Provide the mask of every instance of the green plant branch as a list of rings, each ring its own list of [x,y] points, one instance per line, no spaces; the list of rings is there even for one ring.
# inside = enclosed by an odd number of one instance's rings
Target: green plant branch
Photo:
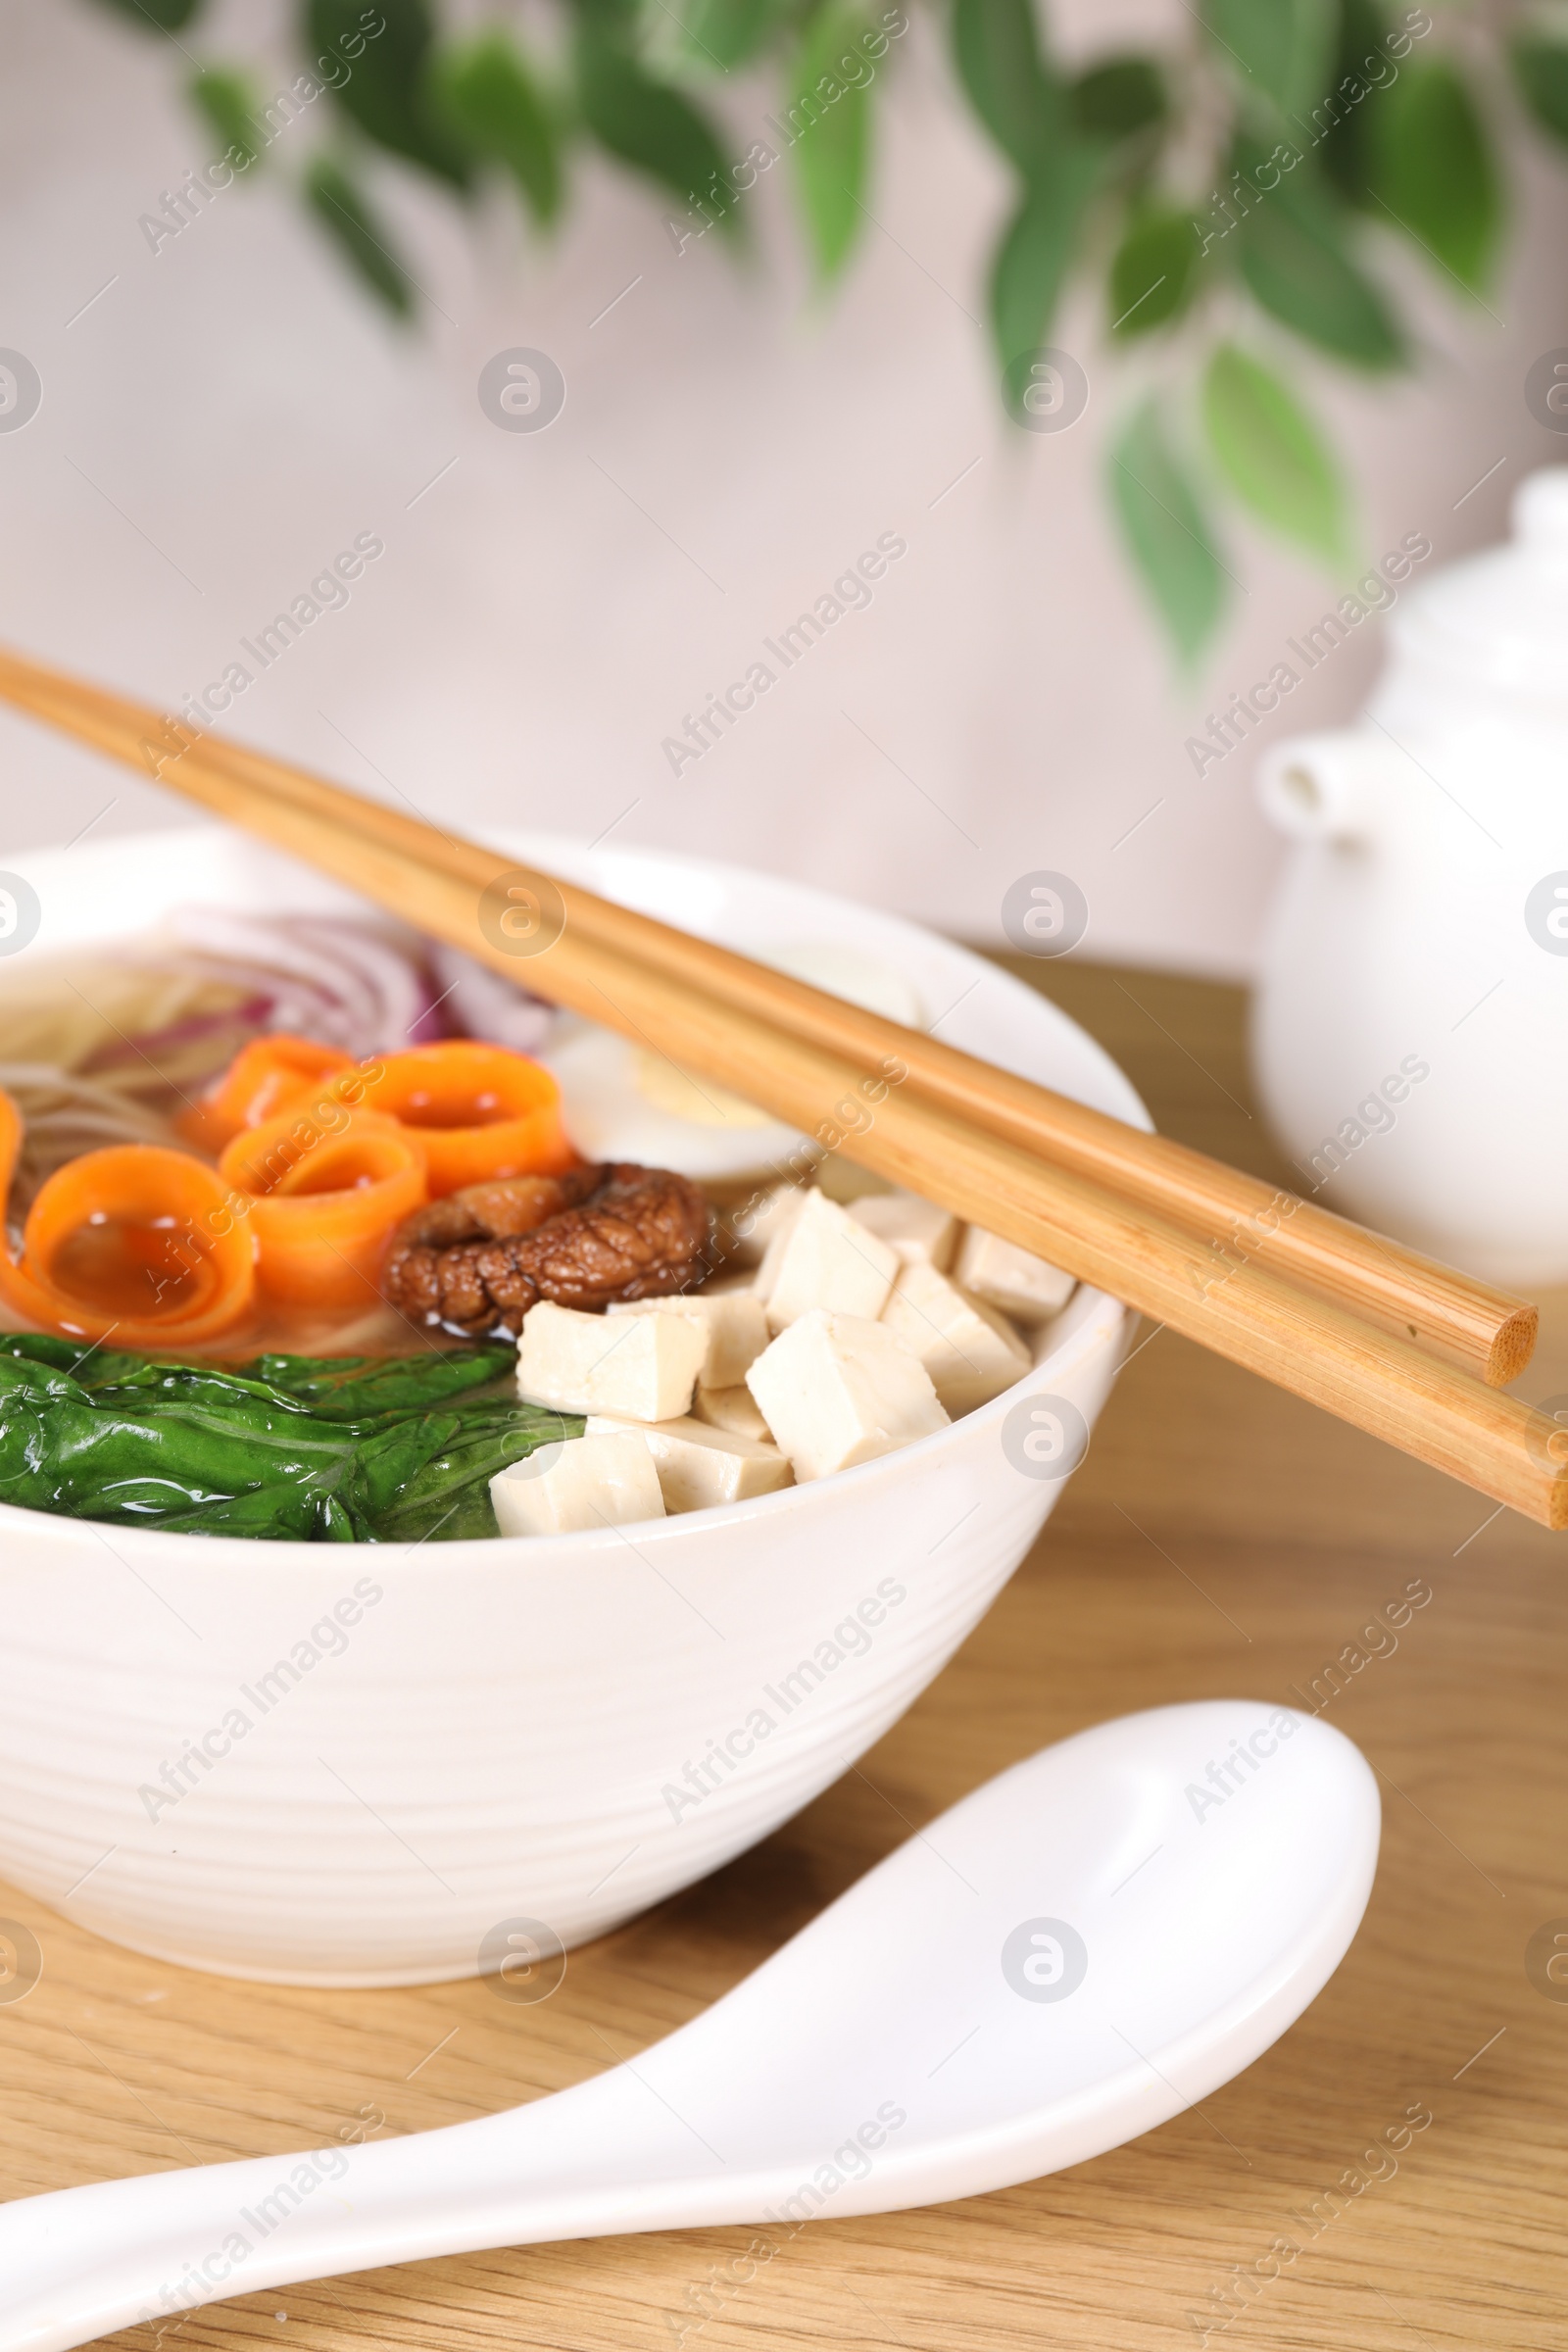
[[[1033,0],[939,0],[962,98],[1007,168],[1013,190],[989,270],[990,332],[1001,396],[1013,410],[1073,280],[1102,279],[1106,355],[1142,347],[1158,388],[1130,403],[1113,447],[1109,494],[1130,559],[1184,667],[1200,663],[1223,621],[1230,572],[1215,514],[1227,505],[1331,570],[1350,560],[1345,472],[1298,392],[1268,357],[1287,340],[1317,366],[1376,375],[1409,368],[1412,337],[1377,269],[1377,233],[1405,241],[1451,295],[1488,313],[1509,222],[1501,151],[1523,117],[1559,154],[1568,143],[1568,31],[1557,17],[1522,11],[1504,21],[1370,0],[1202,0],[1164,52],[1115,52],[1069,71]],[[787,151],[800,222],[822,289],[843,277],[870,220],[876,112],[909,23],[900,0],[564,0],[557,51],[537,56],[501,21],[459,33],[433,0],[298,0],[296,103],[336,119],[340,134],[287,165],[270,158],[281,94],[264,111],[243,69],[209,61],[188,81],[190,100],[231,171],[289,170],[315,221],[366,290],[401,319],[418,315],[418,288],[367,185],[370,167],[419,172],[465,206],[500,181],[543,233],[564,215],[574,167],[595,150],[642,178],[663,204],[677,250],[714,226],[737,252],[746,244],[748,190]],[[719,82],[741,68],[773,74],[778,112],[744,152],[711,106]],[[171,39],[200,24],[204,0],[89,0],[141,30]]]

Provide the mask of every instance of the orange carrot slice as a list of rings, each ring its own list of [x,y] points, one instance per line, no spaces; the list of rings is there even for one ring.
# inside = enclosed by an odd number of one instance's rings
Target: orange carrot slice
[[[238,1053],[214,1086],[176,1121],[178,1133],[195,1148],[218,1154],[237,1133],[272,1118],[325,1081],[355,1066],[348,1054],[301,1037],[278,1033],[258,1037]]]
[[[249,1219],[258,1243],[260,1284],[276,1298],[330,1306],[365,1306],[376,1299],[381,1261],[396,1224],[427,1199],[424,1160],[414,1141],[395,1121],[364,1111],[349,1113],[332,1103],[330,1127],[298,1107],[236,1136],[222,1153],[219,1175],[254,1197]]]
[[[579,1163],[562,1126],[559,1088],[553,1075],[537,1061],[503,1048],[474,1041],[453,1040],[384,1056],[377,1075],[367,1073],[367,1107],[399,1120],[424,1156],[430,1197],[439,1198],[474,1182],[521,1174],[559,1174]]]
[[[181,1348],[219,1337],[245,1316],[255,1283],[255,1246],[243,1216],[236,1217],[228,1189],[217,1174],[192,1155],[155,1146],[130,1144],[90,1152],[66,1164],[45,1180],[26,1217],[20,1259],[0,1247],[0,1303],[47,1329],[95,1342],[113,1337],[123,1348]],[[22,1117],[13,1100],[0,1091],[0,1200],[8,1193],[23,1136]]]

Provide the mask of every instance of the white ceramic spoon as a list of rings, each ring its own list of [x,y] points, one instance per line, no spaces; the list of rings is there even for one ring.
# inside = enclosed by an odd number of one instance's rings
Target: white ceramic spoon
[[[598,2234],[866,2214],[983,2193],[1096,2156],[1198,2102],[1262,2053],[1318,1993],[1350,1943],[1372,1886],[1381,1816],[1374,1776],[1355,1747],[1323,1723],[1263,1702],[1212,1701],[1154,1710],[1086,1731],[1006,1771],[919,1832],[711,2008],[633,2060],[570,2089],[486,2119],[380,2142],[175,2171],[47,2194],[0,2207],[0,2344],[6,2352],[58,2352],[123,2326],[220,2298],[415,2259]]]

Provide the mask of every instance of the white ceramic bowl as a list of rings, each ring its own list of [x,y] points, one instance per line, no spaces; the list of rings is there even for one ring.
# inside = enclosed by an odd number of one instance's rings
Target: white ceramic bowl
[[[1112,1378],[1125,1310],[1082,1287],[1045,1334],[1034,1372],[988,1406],[899,1454],[770,1497],[624,1531],[414,1546],[302,1546],[109,1527],[0,1506],[0,1877],[101,1934],[150,1954],[238,1977],[308,1984],[390,1984],[472,1976],[540,1921],[566,1946],[604,1932],[756,1842],[843,1773],[930,1683],[1021,1559],[1060,1492],[1060,1482],[1024,1473],[1003,1448],[1005,1418],[1034,1391],[1066,1398],[1092,1423]],[[1116,1066],[1052,1004],[982,960],[905,922],[751,871],[529,836],[502,845],[688,928],[749,951],[824,940],[851,946],[906,973],[947,1040],[1144,1125],[1148,1116]],[[343,909],[357,904],[318,878],[227,833],[204,827],[19,859],[44,909],[31,956],[130,937],[179,903]]]

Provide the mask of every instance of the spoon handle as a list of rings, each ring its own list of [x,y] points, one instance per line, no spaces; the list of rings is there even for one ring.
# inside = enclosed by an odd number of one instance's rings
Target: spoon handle
[[[712,2168],[626,2067],[495,2117],[387,2140],[189,2168],[52,2192],[0,2206],[0,2352],[61,2352],[126,2326],[172,2320],[207,2302],[394,2263],[582,2235],[682,2226],[714,2213]]]
[[[320,2150],[292,2158],[257,2159],[86,2185],[17,2201],[0,2210],[0,2344],[6,2352],[58,2352],[133,2324],[167,2322],[220,2295],[274,2287],[353,2265],[334,2258],[352,2227],[327,2169],[342,2150]],[[308,2170],[312,2190],[294,2207]],[[359,2235],[372,2217],[359,2214]]]

